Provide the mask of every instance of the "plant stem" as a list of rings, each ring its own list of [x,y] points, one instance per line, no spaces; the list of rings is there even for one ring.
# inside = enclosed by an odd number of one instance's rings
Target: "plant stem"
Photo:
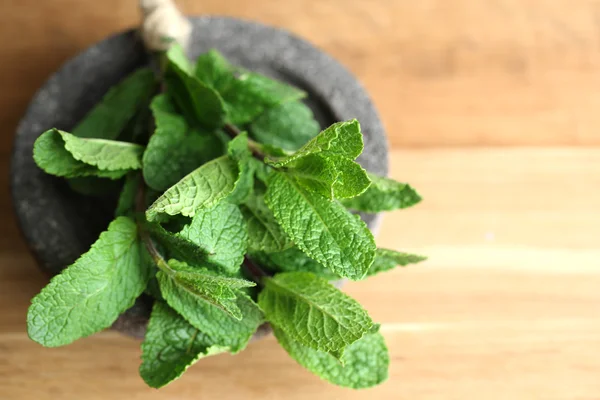
[[[231,137],[233,138],[241,134],[241,132],[238,127],[230,123],[226,123],[224,126],[224,129],[227,134]]]
[[[173,275],[175,272],[171,268],[155,246],[145,225],[145,221],[143,217],[137,217],[136,222],[139,236],[147,251],[158,268],[169,275]],[[145,184],[142,180],[138,188],[136,199],[136,203],[135,212],[144,216],[145,208],[144,198],[145,196]]]
[[[266,155],[261,151],[258,143],[248,138],[248,146],[254,157],[261,161],[263,161]],[[240,129],[231,123],[226,123],[223,128],[226,133],[233,139],[241,133]]]

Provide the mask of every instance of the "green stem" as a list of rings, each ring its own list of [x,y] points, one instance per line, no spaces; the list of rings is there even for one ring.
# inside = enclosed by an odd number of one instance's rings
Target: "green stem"
[[[146,227],[146,222],[144,217],[145,211],[145,205],[144,201],[145,195],[145,184],[142,180],[138,188],[136,203],[136,213],[138,213],[138,217],[136,218],[136,222],[140,239],[154,262],[159,269],[170,276],[174,276],[175,272],[168,264],[159,252],[151,238],[148,230]]]
[[[265,157],[260,148],[260,144],[256,142],[251,139],[248,139],[248,146],[254,157],[261,161],[263,161]],[[233,139],[241,133],[240,129],[231,123],[226,123],[223,128],[226,133]]]

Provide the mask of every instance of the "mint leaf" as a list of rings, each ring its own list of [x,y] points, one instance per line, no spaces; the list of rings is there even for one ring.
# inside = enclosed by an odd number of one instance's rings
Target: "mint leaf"
[[[197,58],[194,73],[196,77],[206,84],[218,91],[218,89],[228,89],[233,81],[232,75],[236,72],[236,68],[229,63],[217,50],[212,49]]]
[[[346,347],[360,339],[373,328],[373,322],[364,309],[356,301],[337,289],[325,280],[307,272],[279,273],[272,278],[264,279],[265,288],[259,295],[259,306],[264,311],[266,320],[280,328],[291,338],[311,348],[331,354],[339,358]]]
[[[103,170],[75,159],[71,153],[66,150],[64,141],[60,133],[57,129],[52,129],[43,133],[34,143],[33,156],[36,163],[45,172],[56,176],[69,178],[95,176],[112,179],[118,179],[127,174],[128,170],[117,170],[115,171]]]
[[[138,173],[129,173],[126,178],[118,200],[117,207],[115,211],[115,216],[126,216],[133,217],[135,210],[136,201],[139,187],[141,182],[141,175]]]
[[[249,144],[247,132],[243,132],[239,134],[228,143],[228,154],[234,159],[240,161],[249,158],[251,155],[250,151],[248,147]]]
[[[330,200],[334,200],[334,185],[339,177],[339,172],[336,168],[334,163],[328,159],[318,154],[310,154],[296,160],[288,165],[286,172],[289,176],[293,176],[298,183],[305,189],[321,195]]]
[[[243,350],[258,327],[263,321],[263,315],[259,308],[249,297],[241,293],[237,295],[236,303],[243,316],[241,320],[236,319],[221,309],[213,306],[182,288],[163,272],[157,274],[162,294],[169,305],[173,308],[195,327],[207,334],[215,345],[228,347],[230,352],[235,353]]]
[[[150,387],[159,388],[164,386],[181,376],[189,366],[193,365],[199,359],[226,351],[226,348],[212,345],[210,338],[191,325],[182,317],[162,301],[155,301],[153,307],[145,337],[142,346],[142,363],[140,367],[140,375]]]
[[[418,193],[412,187],[407,184],[397,182],[391,179],[370,174],[369,177],[372,182],[371,186],[360,196],[350,199],[341,201],[343,205],[350,209],[372,213],[407,208],[419,203],[422,199]]]
[[[144,292],[151,297],[156,300],[164,300],[160,291],[158,280],[156,277],[156,272],[154,272],[153,277],[149,280],[146,288]]]
[[[189,225],[176,235],[198,246],[207,256],[204,265],[211,265],[222,272],[229,274],[235,274],[239,269],[247,249],[248,235],[242,214],[237,206],[224,202],[211,209],[198,211]]]
[[[333,186],[334,197],[338,199],[351,198],[357,196],[363,193],[367,190],[371,183],[366,171],[356,162],[341,156],[329,156],[328,158],[333,164],[338,172],[337,178]]]
[[[330,354],[312,349],[290,338],[283,330],[273,326],[274,333],[278,341],[287,352],[302,366],[324,379],[339,386],[357,389],[373,387],[388,379],[389,357],[388,350],[383,337],[380,333],[367,334],[346,348],[342,357],[342,362]]]
[[[264,195],[260,193],[250,197],[240,208],[245,220],[248,225],[248,250],[253,251],[278,252],[290,247],[292,244],[287,235],[281,227],[276,221],[271,211],[264,202]]]
[[[254,142],[254,144],[258,150],[266,156],[278,157],[282,157],[287,156],[291,154],[291,152],[285,150],[279,147],[271,145],[265,144],[261,144],[257,142]]]
[[[267,165],[263,162],[258,160],[255,158],[250,158],[249,161],[253,168],[255,177],[263,184],[266,184],[269,176],[274,170],[273,168]]]
[[[193,220],[178,233],[167,232],[161,225],[155,223],[147,225],[151,234],[161,245],[165,247],[169,258],[174,258],[186,261],[191,264],[206,267],[214,271],[229,275],[236,275],[242,262],[246,251],[248,238],[243,218],[237,206],[224,202],[211,209],[204,210],[196,214]]]
[[[274,146],[293,151],[298,149],[307,142],[313,138],[319,133],[320,129],[319,123],[315,120],[312,112],[309,107],[300,101],[292,101],[274,107],[267,110],[255,119],[250,126],[249,130],[253,138],[261,143]]]
[[[239,177],[239,169],[236,161],[226,156],[222,156],[203,165],[186,176],[160,196],[150,207],[146,212],[146,216],[149,221],[154,221],[162,214],[174,215],[181,214],[185,216],[193,217],[198,210],[212,207],[232,192]]]
[[[212,128],[218,128],[223,124],[225,117],[225,106],[220,96],[210,87],[192,75],[192,68],[181,46],[174,44],[167,52],[165,61],[167,65],[164,77],[167,87],[167,93],[171,96],[187,118],[203,127]]]
[[[264,252],[253,252],[250,257],[265,268],[273,272],[309,272],[315,275],[328,280],[340,280],[341,278],[314,260],[305,255],[303,252],[296,247],[292,247],[282,251],[268,254]]]
[[[189,293],[226,312],[236,319],[241,320],[242,316],[241,312],[236,303],[238,293],[237,289],[255,286],[255,283],[242,279],[221,276],[204,268],[192,267],[185,263],[171,258],[168,263],[172,273],[168,275],[174,282]]]
[[[110,89],[101,102],[96,105],[72,131],[73,135],[84,138],[116,139],[152,95],[156,91],[158,83],[155,78],[154,73],[148,68],[141,68],[131,74],[115,86]]]
[[[144,147],[136,144],[125,142],[101,139],[94,139],[80,138],[69,133],[58,130],[57,131],[61,136],[65,144],[65,149],[77,160],[96,167],[102,170],[112,171],[141,169],[142,165],[142,155],[144,151]]]
[[[241,125],[250,122],[264,111],[269,108],[279,104],[296,100],[306,96],[304,92],[296,88],[266,77],[231,66],[225,58],[214,49],[200,56],[197,61],[195,75],[198,79],[218,92],[225,102],[228,118],[231,123]]]
[[[228,153],[230,157],[238,161],[238,165],[240,172],[240,177],[233,192],[227,197],[227,201],[234,204],[241,204],[249,197],[253,190],[254,182],[254,176],[255,164],[250,161],[251,157],[251,153],[248,146],[248,140],[247,133],[243,132],[228,143]]]
[[[338,203],[329,201],[319,195],[308,192],[302,189],[294,179],[283,173],[276,173],[271,176],[265,198],[265,202],[272,211],[277,221],[295,244],[310,257],[341,276],[355,280],[362,279],[373,262],[376,247],[373,236],[363,221],[357,216],[351,214]]]
[[[107,231],[103,232],[87,253],[81,256],[77,261],[51,280],[49,284],[33,299],[27,315],[28,334],[31,339],[47,347],[54,347],[68,344],[76,340],[90,335],[110,326],[120,314],[132,306],[135,300],[143,291],[150,276],[151,264],[145,251],[138,240],[136,224],[129,218],[119,217],[110,224]]]
[[[254,182],[255,164],[251,163],[249,158],[238,162],[240,170],[240,176],[233,191],[225,200],[231,203],[239,205],[245,202],[253,192],[254,186]]]
[[[427,259],[426,257],[418,255],[394,251],[395,250],[383,249],[377,249],[375,260],[366,275],[370,276],[393,269],[398,266],[406,266],[410,264],[415,264],[423,261]]]
[[[351,198],[363,193],[368,188],[371,183],[365,170],[356,162],[348,158],[334,154],[322,153],[314,153],[301,157],[286,165],[285,172],[294,177],[299,184],[307,190],[317,193],[331,200],[335,198]]]
[[[149,223],[147,226],[153,238],[164,248],[168,258],[174,258],[182,260],[195,265],[208,265],[208,255],[205,250],[194,243],[178,235],[178,233],[174,233],[166,230],[163,226],[158,223]],[[212,265],[210,269],[220,270],[219,266],[214,269]]]
[[[293,154],[285,157],[268,157],[265,161],[269,164],[275,167],[282,167],[302,157],[312,154],[324,153],[324,155],[337,155],[354,160],[360,155],[364,147],[362,134],[360,129],[360,125],[357,120],[349,120],[351,121],[335,123],[320,133],[314,138]]]
[[[143,156],[143,172],[146,183],[155,190],[163,191],[175,184],[186,175],[204,163],[223,153],[222,145],[216,135],[190,127],[183,116],[179,115],[168,97],[163,94],[155,97],[152,102],[151,107],[155,121],[156,129],[149,141]]]

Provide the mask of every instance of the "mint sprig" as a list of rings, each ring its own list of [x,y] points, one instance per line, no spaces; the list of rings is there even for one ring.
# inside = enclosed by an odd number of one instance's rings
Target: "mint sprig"
[[[155,300],[142,350],[141,376],[150,387],[161,387],[178,378],[188,367],[201,358],[223,352],[236,353],[244,349],[261,324],[270,323],[280,344],[302,365],[333,384],[355,388],[373,387],[386,379],[389,360],[384,340],[366,310],[332,284],[344,278],[357,280],[402,266],[422,261],[424,257],[378,248],[366,224],[349,210],[375,212],[406,208],[419,202],[421,198],[411,186],[367,173],[356,161],[364,146],[360,124],[355,120],[335,123],[321,131],[310,109],[301,100],[307,93],[291,86],[232,65],[214,49],[192,63],[177,45],[159,56],[162,69],[158,80],[149,69],[139,69],[114,87],[71,133],[53,128],[45,132],[35,141],[33,158],[46,173],[69,179],[71,188],[91,194],[121,186],[114,220],[85,254],[55,278],[33,300],[28,315],[28,333],[33,340],[47,347],[61,346],[107,328],[144,292]]]

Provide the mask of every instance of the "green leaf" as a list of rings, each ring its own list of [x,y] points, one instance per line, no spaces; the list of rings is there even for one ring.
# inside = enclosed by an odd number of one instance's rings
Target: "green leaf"
[[[217,92],[195,77],[191,73],[192,68],[181,46],[177,45],[172,45],[166,54],[166,69],[164,78],[167,85],[167,93],[172,97],[188,119],[195,122],[201,126],[209,128],[219,128],[223,123],[225,119],[225,106],[222,99]]]
[[[115,214],[116,217],[121,216],[126,216],[133,217],[135,210],[136,200],[138,192],[139,187],[141,182],[141,175],[138,173],[131,173],[127,175],[127,176],[119,197]]]
[[[337,155],[354,160],[360,155],[364,147],[362,135],[359,122],[355,119],[350,121],[335,123],[320,133],[292,155],[276,158],[268,157],[265,161],[269,164],[275,167],[282,167],[302,157],[312,154],[325,153],[322,155]]]
[[[73,135],[83,138],[87,138],[116,139],[125,128],[139,110],[145,105],[147,101],[157,89],[157,81],[152,71],[148,68],[141,68],[131,74],[118,84],[110,89],[101,102],[96,105],[72,131]]]
[[[291,152],[285,150],[279,147],[267,144],[263,144],[256,142],[254,142],[254,144],[259,151],[266,156],[277,157],[282,157],[287,156],[291,154]]]
[[[377,249],[375,259],[367,274],[369,276],[370,276],[393,269],[398,266],[406,266],[410,264],[415,264],[426,260],[428,258],[423,256],[386,249]]]
[[[148,224],[148,228],[155,239],[165,248],[169,258],[174,258],[185,261],[193,265],[203,266],[215,271],[231,276],[237,273],[246,251],[248,238],[245,225],[240,212],[236,206],[228,203],[221,203],[214,208],[198,213],[190,223],[177,233],[168,232],[160,224],[154,223]]]
[[[317,154],[310,154],[296,160],[292,163],[288,164],[289,169],[285,170],[288,175],[294,177],[297,183],[307,190],[321,195],[330,200],[334,200],[334,187],[339,175],[339,171],[335,168],[335,164],[327,158]]]
[[[223,147],[216,135],[190,127],[183,116],[179,115],[168,97],[163,94],[155,97],[152,102],[151,107],[155,120],[156,130],[149,140],[147,148],[143,156],[143,172],[146,183],[155,190],[163,191],[175,184],[186,175],[204,163],[223,153]]]
[[[174,259],[172,259],[167,262],[172,272],[169,276],[175,283],[189,293],[226,312],[236,319],[241,320],[242,316],[241,312],[236,303],[238,293],[237,289],[255,286],[255,283],[242,279],[221,276],[204,268],[192,267],[185,263]]]
[[[368,334],[347,347],[342,358],[342,362],[330,354],[315,350],[291,339],[283,330],[273,326],[274,333],[278,341],[287,352],[302,366],[324,379],[336,385],[356,389],[369,388],[382,383],[388,378],[389,358],[388,350],[383,337],[380,333]]]
[[[180,377],[187,368],[202,358],[224,352],[226,348],[212,345],[211,340],[208,336],[192,326],[182,317],[165,303],[161,301],[155,301],[153,307],[145,337],[142,346],[142,363],[140,367],[140,375],[149,386],[155,388],[160,388]]]
[[[364,309],[356,301],[340,291],[325,280],[307,272],[279,273],[272,278],[264,279],[265,288],[259,295],[259,306],[264,311],[267,321],[280,328],[292,339],[314,349],[329,353],[338,358],[342,355],[345,348],[360,339],[373,328],[373,322]]]
[[[157,274],[163,296],[169,305],[173,308],[195,327],[207,334],[215,345],[227,347],[233,354],[243,350],[252,336],[264,319],[262,313],[256,304],[244,294],[238,293],[236,304],[244,318],[239,321],[221,309],[210,304],[190,293],[178,285],[162,271]]]
[[[342,201],[343,205],[350,209],[372,213],[407,208],[419,203],[422,199],[418,193],[412,187],[407,184],[397,182],[391,179],[370,174],[369,177],[372,182],[371,186],[360,196]]]
[[[232,75],[236,71],[236,67],[232,66],[217,50],[212,49],[197,58],[194,72],[195,76],[206,84],[214,88],[218,91],[218,89],[223,89],[227,90],[233,82]]]
[[[263,162],[256,159],[252,157],[249,161],[254,171],[254,174],[259,181],[265,184],[268,180],[269,175],[274,172],[274,169]]]
[[[248,227],[248,250],[253,251],[278,252],[290,247],[292,244],[287,235],[275,219],[272,212],[266,205],[264,201],[264,196],[262,192],[250,197],[240,208]]]
[[[234,124],[245,124],[251,121],[267,109],[276,105],[300,99],[306,96],[304,92],[296,88],[258,74],[250,72],[231,66],[225,58],[214,49],[198,57],[195,73],[196,77],[219,93],[226,105],[228,120]]]
[[[328,159],[334,164],[335,168],[338,172],[337,178],[333,186],[333,190],[335,198],[340,199],[351,198],[359,195],[363,193],[367,190],[371,183],[367,173],[358,163],[347,158],[339,156],[329,156]]]
[[[156,272],[154,272],[154,276],[150,279],[144,292],[151,297],[156,300],[164,300],[161,292],[160,291],[158,280],[156,277]]]
[[[354,280],[362,279],[374,260],[376,247],[373,236],[364,222],[357,216],[351,214],[338,203],[329,201],[319,195],[303,190],[293,178],[281,173],[276,173],[271,176],[265,199],[266,204],[273,212],[275,218],[294,243],[310,257],[341,276]]]
[[[68,344],[76,340],[100,331],[110,326],[120,314],[132,306],[136,298],[143,292],[150,277],[151,263],[146,252],[138,239],[136,225],[130,218],[119,217],[110,224],[107,231],[103,232],[87,253],[81,256],[77,261],[51,280],[49,284],[33,299],[27,315],[27,325],[29,338],[47,347],[54,347]]]
[[[101,139],[92,139],[80,138],[69,133],[58,130],[65,144],[65,149],[70,152],[74,158],[87,164],[95,166],[102,170],[116,171],[121,170],[132,170],[141,169],[142,165],[142,155],[144,151],[144,146],[131,143]]]
[[[298,159],[286,165],[285,172],[294,177],[299,184],[307,190],[317,193],[331,200],[335,198],[347,198],[354,197],[365,192],[371,183],[365,170],[356,162],[346,157],[321,152],[309,154]]]
[[[164,247],[168,258],[174,258],[182,260],[195,265],[204,265],[208,264],[208,255],[203,248],[173,232],[167,231],[160,223],[148,223],[147,227],[153,238]],[[211,269],[220,270],[219,266],[213,269],[211,265]]]
[[[60,132],[56,129],[52,129],[45,132],[35,141],[34,146],[33,156],[36,163],[41,169],[50,174],[57,176],[69,178],[94,176],[112,179],[118,179],[127,174],[128,170],[117,170],[115,171],[103,170],[75,159],[71,153],[66,150],[64,141]]]
[[[234,159],[240,161],[248,158],[252,155],[248,147],[249,144],[247,132],[243,132],[239,134],[228,143],[228,154]]]
[[[238,205],[244,203],[252,194],[254,187],[254,172],[255,164],[251,163],[249,158],[243,161],[239,161],[240,175],[238,182],[237,182],[233,191],[226,199],[230,203]]]
[[[319,123],[315,120],[312,112],[309,107],[300,101],[295,101],[282,104],[267,110],[252,122],[249,129],[253,138],[263,144],[274,146],[293,151],[298,149],[307,142],[313,138],[319,133],[320,129]]]
[[[249,149],[247,133],[243,132],[228,143],[228,153],[231,158],[237,160],[240,173],[240,177],[233,192],[227,197],[227,201],[233,204],[241,204],[249,197],[253,190],[254,182],[254,174],[255,164],[250,161],[252,155]]]
[[[248,240],[248,233],[241,213],[238,207],[232,204],[224,202],[211,209],[198,211],[189,225],[176,235],[198,246],[207,257],[202,266],[212,266],[224,273],[234,274],[238,271],[246,252]]]
[[[340,280],[341,278],[314,260],[305,255],[303,252],[296,247],[292,247],[282,251],[268,254],[264,252],[252,252],[251,258],[265,268],[273,272],[309,272],[314,274],[329,281],[336,280]]]
[[[210,208],[229,195],[233,190],[239,178],[239,169],[236,161],[227,156],[222,156],[203,165],[186,176],[160,196],[150,207],[146,212],[147,220],[154,221],[162,214],[174,215],[181,214],[185,216],[193,217],[198,210]]]

